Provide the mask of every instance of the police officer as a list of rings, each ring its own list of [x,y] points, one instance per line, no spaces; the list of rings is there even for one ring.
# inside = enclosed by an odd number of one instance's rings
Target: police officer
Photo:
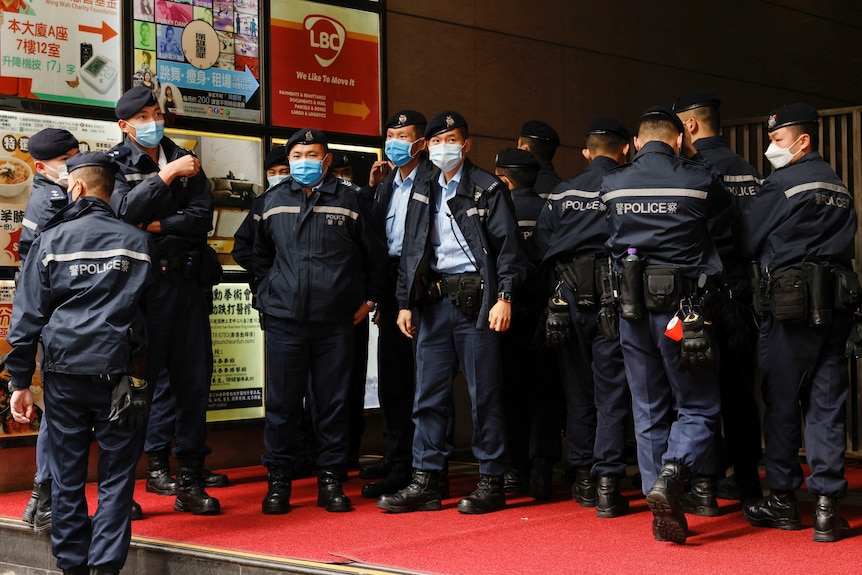
[[[533,187],[539,196],[546,199],[556,186],[560,184],[561,179],[555,172],[552,161],[560,142],[557,132],[549,124],[535,120],[530,120],[523,124],[517,143],[517,148],[528,151],[536,157],[540,164],[536,182]]]
[[[108,152],[120,166],[120,183],[111,198],[111,204],[120,218],[149,232],[158,250],[160,276],[154,291],[160,304],[147,311],[147,330],[150,340],[148,351],[148,381],[155,384],[153,403],[145,447],[148,457],[148,476],[161,476],[165,494],[176,493],[175,510],[201,515],[219,514],[219,501],[206,493],[204,482],[204,460],[206,453],[206,413],[212,370],[212,347],[209,314],[211,288],[221,272],[205,240],[212,225],[213,200],[209,185],[197,157],[164,136],[164,121],[161,108],[148,88],[141,86],[127,91],[116,104],[115,113],[126,139]],[[168,470],[168,454],[172,441],[180,467],[177,486],[173,487]]]
[[[383,415],[385,458],[376,464],[370,464],[360,469],[360,477],[383,480],[363,485],[362,497],[373,498],[394,493],[408,485],[411,478],[412,445],[414,426],[411,417],[415,386],[414,382],[415,372],[412,342],[401,333],[396,323],[399,308],[395,293],[399,266],[405,234],[414,232],[405,228],[407,207],[413,189],[424,189],[432,176],[435,166],[428,160],[424,135],[427,120],[420,112],[406,108],[394,114],[385,122],[386,136],[384,147],[388,160],[374,163],[368,184],[375,189],[372,212],[378,225],[385,233],[389,258],[386,277],[386,285],[374,319],[378,329],[378,394]],[[391,169],[390,164],[395,167],[380,179],[382,174]]]
[[[703,278],[714,278],[721,273],[721,262],[706,229],[706,222],[727,207],[731,200],[719,177],[704,164],[678,157],[683,145],[683,124],[670,109],[658,106],[650,109],[641,117],[634,142],[638,152],[633,161],[605,174],[599,195],[607,207],[610,236],[607,244],[615,265],[622,275],[620,282],[620,336],[627,379],[631,390],[639,465],[648,506],[654,515],[653,534],[657,540],[685,543],[688,528],[680,499],[693,474],[703,474],[713,468],[713,442],[718,423],[720,396],[711,359],[714,355],[699,300],[701,292],[710,286]],[[684,318],[676,316],[684,308]]]
[[[41,359],[49,437],[56,437],[47,456],[53,482],[52,550],[64,574],[117,574],[127,558],[131,534],[130,516],[136,464],[142,452],[148,397],[140,382],[130,386],[134,350],[142,345],[132,334],[142,334],[144,293],[153,280],[151,251],[152,245],[146,233],[118,220],[107,202],[113,189],[116,165],[105,153],[87,152],[68,158],[69,188],[74,202],[51,219],[32,245],[29,257],[25,260],[15,300],[8,340],[12,348],[5,361],[10,372],[11,406],[15,421],[26,422],[35,416],[29,387],[41,334],[43,342]],[[91,519],[88,515],[85,487],[92,432],[99,446],[99,505]],[[121,411],[122,399],[130,403]]]
[[[255,274],[261,278],[256,305],[263,314],[267,337],[267,389],[263,463],[268,469],[268,491],[262,502],[263,514],[280,514],[289,511],[291,488],[290,474],[300,454],[299,426],[304,392],[309,389],[318,442],[318,505],[331,512],[351,511],[351,502],[341,489],[348,463],[349,401],[354,353],[354,325],[364,321],[380,297],[385,264],[384,244],[364,201],[353,190],[327,171],[332,160],[325,134],[315,129],[304,129],[295,133],[286,144],[292,178],[279,183],[265,198],[253,249]]]
[[[557,353],[566,397],[566,436],[569,466],[575,470],[572,498],[582,507],[597,507],[597,517],[617,517],[628,512],[628,500],[620,494],[619,481],[626,473],[625,434],[629,400],[622,354],[611,297],[607,248],[608,232],[604,205],[598,197],[604,174],[626,161],[631,138],[624,125],[614,118],[600,117],[591,121],[586,130],[586,146],[582,153],[590,164],[583,172],[559,185],[549,198],[548,207],[540,216],[537,226],[537,240],[546,264],[555,268],[557,289],[550,313],[568,313],[569,318],[569,341],[560,342]],[[603,326],[600,330],[599,311],[603,306],[601,317]],[[559,324],[551,323],[548,328],[553,331]]]
[[[802,529],[795,490],[801,486],[804,477],[797,456],[802,437],[800,416],[804,417],[804,443],[811,472],[804,480],[808,490],[816,497],[814,516],[814,542],[834,542],[850,534],[847,521],[839,516],[838,500],[847,494],[847,482],[844,476],[845,430],[845,401],[849,392],[844,346],[851,327],[852,291],[858,291],[858,280],[851,266],[857,222],[853,197],[826,161],[818,153],[819,115],[814,108],[801,102],[774,109],[765,123],[771,142],[765,154],[775,171],[767,177],[744,223],[749,252],[757,257],[762,274],[770,284],[771,315],[761,326],[759,357],[764,404],[764,433],[766,448],[766,481],[771,491],[768,497],[743,504],[744,515],[752,525],[782,529]]]
[[[413,190],[408,209],[402,253],[397,292],[400,309],[397,322],[403,334],[416,340],[416,393],[414,403],[413,476],[410,484],[395,494],[380,496],[377,507],[392,512],[441,509],[441,480],[451,448],[447,441],[453,381],[460,359],[473,406],[473,452],[479,462],[479,488],[458,503],[458,512],[476,514],[497,511],[505,506],[503,475],[506,470],[502,408],[500,400],[500,355],[498,333],[509,329],[513,296],[525,277],[527,264],[517,236],[517,227],[505,196],[507,190],[496,177],[474,166],[466,157],[472,147],[465,118],[457,112],[447,110],[434,115],[425,131],[430,160],[439,170],[425,188]]]
[[[32,136],[28,142],[28,151],[33,159],[36,173],[28,202],[25,210],[18,247],[19,255],[22,266],[33,241],[52,217],[68,204],[68,172],[65,161],[79,152],[79,142],[68,130],[45,128]],[[23,513],[22,520],[33,525],[37,533],[49,529],[51,524],[51,482],[46,459],[50,447],[43,413],[42,427],[37,438],[36,459],[36,473],[30,498]]]
[[[751,290],[746,263],[740,243],[737,221],[740,214],[745,212],[760,189],[762,177],[753,166],[732,151],[720,133],[719,99],[708,91],[691,91],[679,97],[672,108],[682,121],[698,154],[706,159],[722,176],[723,182],[732,195],[732,205],[709,223],[711,234],[721,257],[723,269],[722,281],[724,289],[713,304],[716,309],[713,319],[716,329],[716,340],[722,359],[718,366],[719,383],[721,392],[725,458],[716,457],[718,486],[711,475],[693,477],[691,494],[685,497],[686,510],[699,515],[718,515],[720,510],[714,496],[743,500],[762,496],[758,468],[758,463],[762,456],[760,419],[755,394],[755,367],[756,331],[751,306]],[[725,477],[725,468],[733,466],[733,475]]]
[[[333,160],[330,168],[332,175],[347,184],[352,184],[354,175],[353,166],[350,157],[342,151],[333,154]]]
[[[548,202],[537,195],[533,187],[540,164],[530,152],[515,148],[507,148],[497,153],[495,173],[509,189],[520,236],[532,267],[517,302],[513,304],[512,327],[501,335],[501,351],[503,370],[502,392],[506,425],[506,441],[510,466],[504,477],[505,491],[513,493],[526,493],[535,498],[548,500],[551,496],[551,479],[554,463],[561,458],[562,395],[554,351],[540,342],[545,327],[543,314],[548,296],[547,283],[541,270],[541,255],[536,247],[535,237],[536,221]]]

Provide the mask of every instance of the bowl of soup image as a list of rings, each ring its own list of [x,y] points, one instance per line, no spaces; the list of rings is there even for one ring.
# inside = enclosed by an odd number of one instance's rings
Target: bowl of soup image
[[[32,185],[33,173],[29,165],[24,161],[14,157],[0,157],[0,197],[14,197],[29,189]]]

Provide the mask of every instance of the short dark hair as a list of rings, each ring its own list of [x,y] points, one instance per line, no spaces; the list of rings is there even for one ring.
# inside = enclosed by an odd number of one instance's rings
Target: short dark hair
[[[512,181],[516,188],[520,189],[533,187],[537,178],[537,170],[526,168],[502,168],[498,167],[497,171]]]
[[[115,178],[114,176],[115,172],[108,167],[98,166],[83,166],[73,171],[74,176],[85,183],[90,191],[90,195],[101,195],[109,198],[113,191]]]
[[[599,152],[610,153],[614,154],[630,142],[615,134],[608,133],[606,134],[591,134],[586,136],[586,148],[594,155]]]
[[[700,123],[704,124],[707,129],[716,133],[718,133],[720,129],[720,112],[718,107],[710,106],[704,106],[690,110],[691,115]]]
[[[522,136],[521,140],[526,146],[528,151],[534,155],[539,161],[552,161],[558,146],[549,140]]]
[[[641,119],[638,125],[638,137],[641,139],[656,139],[664,141],[674,139],[681,133],[675,124],[672,120],[654,116]]]
[[[808,134],[810,138],[812,150],[817,151],[819,148],[819,132],[820,126],[818,122],[812,123],[803,123],[787,126],[795,135],[797,137],[803,134]]]

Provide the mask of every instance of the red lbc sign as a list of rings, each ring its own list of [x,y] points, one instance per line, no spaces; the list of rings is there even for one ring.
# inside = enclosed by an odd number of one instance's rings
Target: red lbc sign
[[[272,22],[272,117],[274,125],[299,128],[312,127],[328,131],[366,135],[380,135],[380,99],[379,36],[350,31],[351,22],[319,14],[308,14],[299,22],[274,18]],[[375,14],[344,10],[348,16],[365,17],[378,18]]]

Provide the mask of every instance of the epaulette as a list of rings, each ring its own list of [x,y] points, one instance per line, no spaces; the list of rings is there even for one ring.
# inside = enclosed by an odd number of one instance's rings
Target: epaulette
[[[49,196],[49,201],[53,203],[60,202],[64,204],[68,203],[68,196],[67,192],[58,188],[51,188]]]
[[[131,150],[127,147],[123,145],[117,145],[112,148],[106,153],[116,161],[125,158],[131,154]]]
[[[470,175],[472,183],[474,184],[474,202],[478,202],[483,193],[494,193],[499,187],[503,185],[501,181],[494,175],[479,169],[474,169]]]

